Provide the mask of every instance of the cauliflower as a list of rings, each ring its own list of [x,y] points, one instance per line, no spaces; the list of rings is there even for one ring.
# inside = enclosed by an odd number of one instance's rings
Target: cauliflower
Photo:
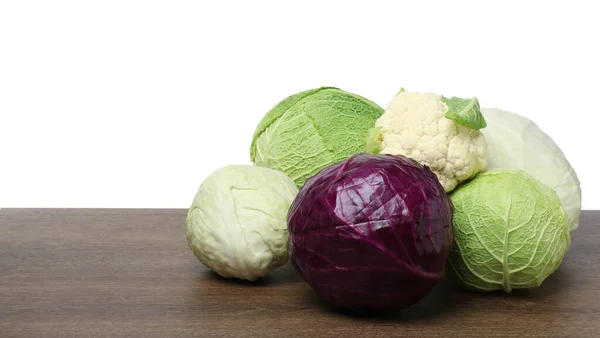
[[[487,147],[486,140],[479,130],[468,128],[465,124],[477,128],[486,127],[479,108],[476,98],[467,100],[455,98],[449,99],[433,93],[422,93],[401,91],[389,104],[384,113],[376,122],[375,135],[371,134],[371,138],[376,137],[376,152],[401,155],[409,157],[428,167],[435,173],[446,192],[452,191],[459,183],[472,177],[478,173],[485,170],[487,165],[486,155]],[[367,139],[367,147],[374,148]]]

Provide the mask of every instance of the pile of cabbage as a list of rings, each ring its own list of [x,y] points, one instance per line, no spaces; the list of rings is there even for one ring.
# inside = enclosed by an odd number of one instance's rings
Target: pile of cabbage
[[[472,290],[489,291],[539,287],[560,265],[571,243],[570,233],[578,227],[581,208],[581,189],[576,173],[560,149],[547,134],[527,118],[511,112],[481,108],[477,98],[446,97],[438,94],[400,90],[384,109],[364,97],[334,87],[322,87],[290,95],[267,112],[256,128],[250,146],[251,164],[235,164],[218,169],[203,181],[188,212],[186,223],[186,235],[189,248],[204,265],[223,277],[255,281],[289,261],[320,298],[338,307],[353,309],[382,309],[407,307],[422,300],[451,267],[462,286]]]

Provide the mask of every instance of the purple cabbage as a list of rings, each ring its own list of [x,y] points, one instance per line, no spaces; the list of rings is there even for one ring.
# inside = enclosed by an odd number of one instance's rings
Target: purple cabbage
[[[288,226],[290,234],[290,258],[293,265],[319,296],[336,306],[351,309],[382,309],[406,307],[416,303],[426,296],[445,273],[445,266],[453,241],[454,234],[452,224],[453,206],[436,176],[426,167],[409,158],[401,156],[357,154],[344,161],[328,166],[306,181],[290,208],[288,215]]]

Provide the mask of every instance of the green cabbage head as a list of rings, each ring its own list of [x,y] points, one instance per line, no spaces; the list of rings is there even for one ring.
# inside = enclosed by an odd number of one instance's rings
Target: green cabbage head
[[[288,97],[279,103],[265,115],[255,130],[250,151],[251,161],[257,165],[279,170],[288,175],[300,186],[310,177],[326,166],[346,159],[353,154],[366,151],[365,141],[368,130],[374,126],[375,122],[383,113],[383,109],[376,104],[360,96],[336,88],[323,87],[304,91]]]
[[[455,208],[454,217],[455,241],[449,261],[460,281],[468,288],[483,291],[503,290],[508,293],[515,288],[534,288],[540,286],[543,281],[559,267],[570,244],[570,232],[567,218],[555,191],[544,185],[522,170],[494,169],[487,172],[479,174],[472,180],[453,191],[451,198]]]
[[[288,235],[286,219],[288,210],[298,191],[296,184],[288,177],[282,173],[268,168],[246,165],[230,165],[216,171],[203,181],[188,212],[186,223],[186,236],[189,247],[197,258],[207,267],[223,277],[231,277],[253,281],[268,274],[273,269],[286,263],[288,259]]]

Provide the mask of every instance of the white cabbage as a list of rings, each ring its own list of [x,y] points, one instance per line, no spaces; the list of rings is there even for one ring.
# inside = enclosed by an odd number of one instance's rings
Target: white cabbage
[[[231,277],[253,281],[268,274],[273,269],[286,263],[288,259],[288,247],[287,212],[298,191],[295,182],[283,173],[263,167],[244,165],[230,165],[215,171],[202,183],[188,212],[186,223],[186,234],[188,245],[195,255],[204,265],[223,277]]]
[[[487,155],[488,169],[498,168],[517,169],[522,169],[542,183],[555,190],[568,217],[571,231],[577,229],[581,210],[581,192],[580,183],[575,171],[570,164],[561,150],[551,138],[532,121],[520,115],[498,109],[481,108],[488,127],[481,129],[485,137],[488,145]]]

